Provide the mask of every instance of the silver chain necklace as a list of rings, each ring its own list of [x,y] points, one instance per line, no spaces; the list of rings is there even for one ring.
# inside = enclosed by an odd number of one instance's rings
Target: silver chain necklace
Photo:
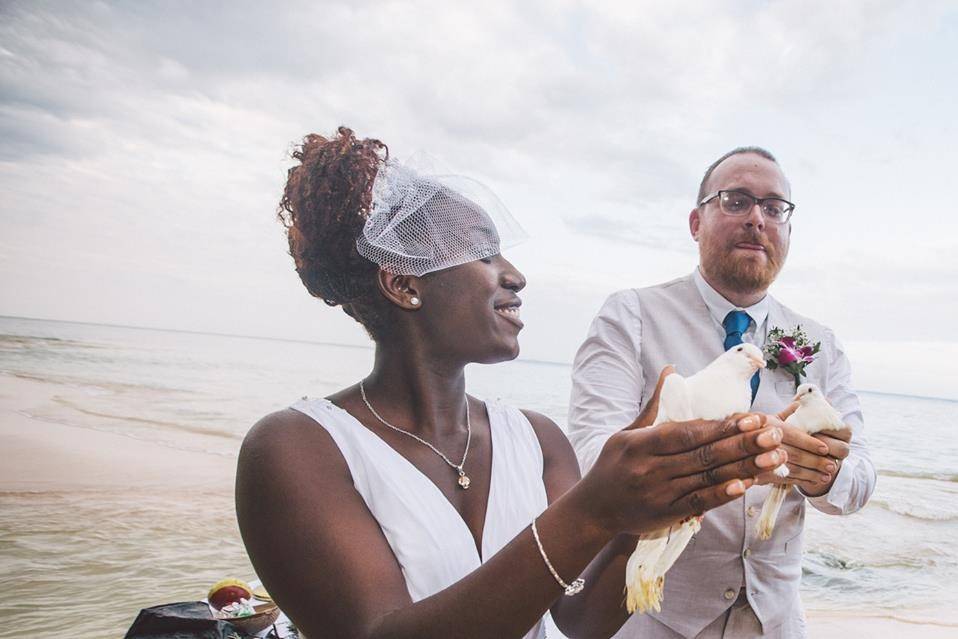
[[[466,399],[466,415],[467,439],[463,455],[462,460],[458,465],[450,461],[448,457],[429,442],[410,432],[395,426],[386,421],[372,406],[367,397],[364,386],[364,380],[361,380],[359,384],[362,399],[369,410],[382,424],[395,431],[408,436],[414,439],[429,448],[439,456],[444,462],[458,472],[458,484],[461,489],[465,490],[470,487],[471,480],[465,473],[463,468],[466,461],[471,440],[471,424],[468,397]]]

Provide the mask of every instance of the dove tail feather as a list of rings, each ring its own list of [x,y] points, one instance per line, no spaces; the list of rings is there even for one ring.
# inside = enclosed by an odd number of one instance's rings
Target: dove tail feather
[[[682,523],[676,525],[654,538],[641,538],[626,567],[626,607],[629,613],[634,613],[637,609],[641,614],[653,610],[660,613],[664,590],[665,575],[687,546],[691,538],[701,529],[701,517],[694,517]]]
[[[667,547],[671,536],[671,529],[662,529],[653,537],[641,536],[633,553],[630,557],[626,567],[626,607],[629,613],[634,613],[637,609],[641,614],[652,610],[659,611],[664,580],[655,570],[658,560]]]
[[[667,543],[666,547],[655,566],[655,570],[657,574],[664,576],[683,552],[693,537],[701,528],[700,518],[697,517],[685,522],[673,530]]]
[[[772,489],[765,501],[757,524],[756,531],[760,539],[766,540],[771,537],[779,511],[790,488],[789,484],[776,484]]]

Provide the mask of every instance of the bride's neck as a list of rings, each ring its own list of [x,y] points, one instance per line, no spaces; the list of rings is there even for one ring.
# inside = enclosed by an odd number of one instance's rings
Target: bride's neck
[[[460,363],[438,361],[424,353],[377,347],[374,368],[363,384],[369,401],[380,415],[391,421],[387,414],[396,420],[396,425],[420,433],[441,435],[462,429],[465,409],[465,383],[464,366]]]

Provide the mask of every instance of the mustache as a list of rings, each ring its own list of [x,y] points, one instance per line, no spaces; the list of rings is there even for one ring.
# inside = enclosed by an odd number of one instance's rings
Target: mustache
[[[763,233],[753,231],[751,232],[747,232],[731,240],[728,246],[732,247],[739,243],[748,243],[762,246],[770,256],[775,250],[771,243]]]

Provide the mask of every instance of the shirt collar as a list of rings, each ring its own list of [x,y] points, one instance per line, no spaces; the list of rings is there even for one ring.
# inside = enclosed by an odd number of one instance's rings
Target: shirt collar
[[[705,303],[710,313],[717,323],[721,326],[729,312],[736,310],[744,310],[752,319],[756,329],[762,326],[767,319],[769,303],[767,294],[754,305],[743,308],[737,307],[725,298],[706,281],[698,266],[693,273],[693,280]]]

